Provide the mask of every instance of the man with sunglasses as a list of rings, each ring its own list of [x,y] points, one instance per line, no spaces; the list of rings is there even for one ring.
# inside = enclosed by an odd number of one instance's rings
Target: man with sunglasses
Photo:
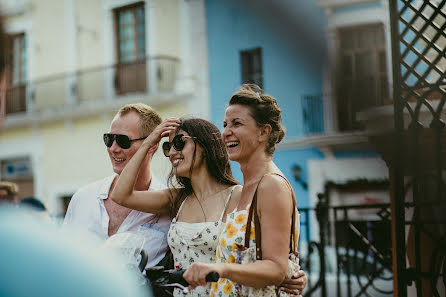
[[[114,234],[129,231],[142,234],[146,240],[144,247],[149,256],[147,267],[155,266],[164,256],[167,249],[167,233],[171,219],[167,216],[161,216],[129,209],[115,203],[109,197],[119,176],[126,165],[139,148],[142,142],[162,121],[160,115],[150,107],[141,103],[129,104],[121,108],[112,121],[109,132],[102,136],[115,174],[111,176],[88,185],[78,190],[71,199],[63,225],[65,229],[76,229],[80,231],[87,231],[103,241]],[[153,175],[150,169],[151,160],[156,148],[149,152],[141,166],[137,180],[134,186],[135,190],[156,190],[166,188]]]

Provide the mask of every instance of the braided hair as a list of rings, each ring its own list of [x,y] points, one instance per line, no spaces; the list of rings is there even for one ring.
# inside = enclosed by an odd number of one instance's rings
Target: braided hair
[[[278,105],[277,100],[270,95],[264,93],[260,87],[254,84],[243,84],[240,88],[240,90],[232,95],[229,101],[229,106],[237,104],[247,106],[249,107],[251,115],[256,122],[257,126],[260,127],[269,124],[272,128],[265,151],[269,155],[273,155],[277,144],[284,138],[286,132],[285,128],[281,123],[281,115],[282,111]]]

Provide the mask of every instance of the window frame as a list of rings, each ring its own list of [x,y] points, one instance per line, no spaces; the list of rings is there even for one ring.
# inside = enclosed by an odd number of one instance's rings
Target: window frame
[[[147,65],[147,60],[146,53],[147,49],[146,40],[146,7],[145,2],[140,1],[126,5],[117,7],[112,10],[113,18],[115,49],[116,61],[113,80],[115,93],[118,95],[122,95],[132,93],[146,93],[148,90],[147,74],[148,76]],[[133,27],[132,29],[134,34],[133,39],[133,59],[123,61],[121,53],[119,29],[119,18],[120,14],[131,10],[133,21]],[[139,53],[138,42],[140,36],[138,34],[138,26],[137,11],[142,8],[143,14],[143,33],[144,57],[140,57]]]
[[[117,64],[132,63],[137,62],[135,61],[142,60],[138,56],[138,35],[137,24],[138,26],[136,14],[137,9],[142,7],[144,12],[144,49],[146,52],[146,43],[145,45],[146,40],[145,23],[146,23],[145,16],[145,2],[137,2],[127,5],[118,7],[113,9],[114,30],[115,42],[116,54],[116,58]],[[120,36],[119,33],[119,14],[126,11],[132,11],[133,17],[135,21],[133,28],[135,35],[133,42],[134,48],[134,56],[136,58],[131,61],[127,61],[125,62],[121,60]]]
[[[263,51],[261,47],[258,47],[247,50],[240,51],[241,78],[241,84],[248,83],[252,83],[256,84],[261,88],[263,88]],[[256,58],[258,66],[256,69]]]
[[[27,35],[24,31],[16,33],[11,33],[7,35],[7,48],[6,55],[7,65],[10,65],[7,70],[8,74],[7,79],[6,110],[6,114],[26,112],[27,108],[27,87],[28,65]],[[16,40],[18,40],[19,49],[15,52],[14,45]],[[15,69],[17,72],[18,81],[14,81]],[[17,56],[18,65],[16,68],[14,61]]]
[[[337,94],[339,127],[341,131],[362,129],[361,125],[356,121],[356,113],[362,110],[383,105],[389,91],[387,67],[386,61],[381,61],[382,58],[386,59],[387,49],[384,24],[378,23],[361,24],[348,26],[337,28],[336,32],[338,41],[337,58],[336,56],[337,69],[336,94]],[[356,71],[359,64],[358,56],[362,54],[369,54],[371,64],[367,64],[366,68],[375,69],[367,75],[362,75]],[[375,38],[375,43],[361,46],[359,39],[367,33],[367,29],[370,33],[370,38]],[[346,79],[344,61],[347,56],[350,62],[349,68],[350,77]],[[349,43],[354,45],[351,48],[343,47],[344,36],[352,37]],[[367,84],[367,79],[374,85],[368,90],[358,86],[362,84]],[[361,96],[365,91],[368,95],[371,91],[373,95]],[[378,44],[377,36],[380,36]],[[382,66],[379,62],[384,62]],[[345,83],[350,80],[350,84]],[[347,102],[348,106],[344,106]]]

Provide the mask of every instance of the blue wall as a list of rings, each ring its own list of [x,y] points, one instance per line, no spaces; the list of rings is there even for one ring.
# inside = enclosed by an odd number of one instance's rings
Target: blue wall
[[[276,97],[283,112],[283,123],[288,131],[284,140],[300,138],[304,135],[301,98],[305,96],[315,96],[323,94],[322,81],[322,67],[326,50],[325,39],[326,18],[324,13],[317,5],[316,0],[305,1],[295,0],[206,0],[206,11],[211,103],[211,120],[221,128],[227,102],[232,93],[236,92],[241,83],[241,70],[240,51],[262,47],[263,87],[266,92]],[[301,179],[308,184],[308,160],[323,159],[324,155],[316,148],[305,149],[289,149],[277,150],[274,156],[274,161],[284,173],[291,183],[296,193],[298,207],[308,207],[310,203],[307,189],[294,179],[293,166],[298,165],[301,169]],[[376,157],[377,153],[370,151],[352,151],[336,152],[335,158],[368,157]],[[243,177],[237,163],[232,162],[233,175],[243,184]],[[377,7],[376,3],[357,6],[352,9],[368,9]],[[337,13],[347,12],[341,9]]]
[[[324,155],[316,148],[308,148],[304,149],[294,149],[280,150],[276,151],[274,157],[274,161],[286,176],[290,182],[295,192],[298,207],[310,207],[308,189],[305,189],[302,184],[296,181],[294,177],[293,170],[294,165],[298,165],[301,169],[301,180],[308,184],[308,160],[323,159]]]
[[[206,0],[208,48],[210,70],[211,120],[221,127],[228,98],[237,90],[241,83],[240,51],[261,47],[263,56],[263,79],[265,91],[277,98],[283,111],[283,123],[287,129],[287,137],[297,137],[302,135],[302,114],[300,106],[300,99],[302,95],[317,95],[322,94],[322,65],[323,57],[316,58],[311,55],[315,53],[315,48],[307,48],[307,44],[325,46],[325,36],[323,31],[325,15],[317,6],[315,1],[286,1],[293,6],[290,7],[295,13],[291,15],[296,18],[314,16],[309,19],[317,20],[317,23],[307,23],[305,28],[284,28],[277,26],[281,21],[276,13],[268,18],[268,11],[264,11],[260,8],[255,8],[245,5],[250,1],[218,0]],[[300,30],[311,30],[313,40],[300,40],[302,35]],[[325,52],[324,48],[319,48],[318,52]],[[275,18],[271,22],[265,20]]]
[[[324,27],[326,26],[325,15],[314,1],[270,1],[272,6],[250,5],[255,2],[234,0],[206,0],[206,9],[211,105],[211,120],[221,128],[227,102],[232,93],[236,92],[241,83],[241,70],[240,51],[262,47],[263,87],[266,92],[276,97],[283,112],[282,121],[287,130],[286,138],[297,138],[303,136],[301,99],[302,95],[322,95],[322,68],[325,50],[325,38]],[[303,150],[290,150],[276,151],[274,160],[291,182],[298,198],[299,206],[304,207],[309,205],[307,190],[293,179],[292,165],[297,164],[301,167],[303,180],[307,181],[307,159],[322,158],[322,154],[316,149],[311,148]],[[236,179],[243,183],[243,179],[238,164],[232,162],[233,173]]]

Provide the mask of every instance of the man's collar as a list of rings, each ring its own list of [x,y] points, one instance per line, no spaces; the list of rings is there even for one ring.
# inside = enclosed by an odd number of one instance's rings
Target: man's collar
[[[110,189],[114,180],[118,178],[118,174],[114,174],[104,179],[102,184],[99,190],[98,197],[100,199],[104,200],[108,198]],[[167,187],[163,184],[152,174],[150,185],[148,190],[160,190],[165,188]]]
[[[104,200],[108,198],[110,189],[113,182],[118,176],[119,175],[115,174],[104,179],[98,193],[98,198]]]

